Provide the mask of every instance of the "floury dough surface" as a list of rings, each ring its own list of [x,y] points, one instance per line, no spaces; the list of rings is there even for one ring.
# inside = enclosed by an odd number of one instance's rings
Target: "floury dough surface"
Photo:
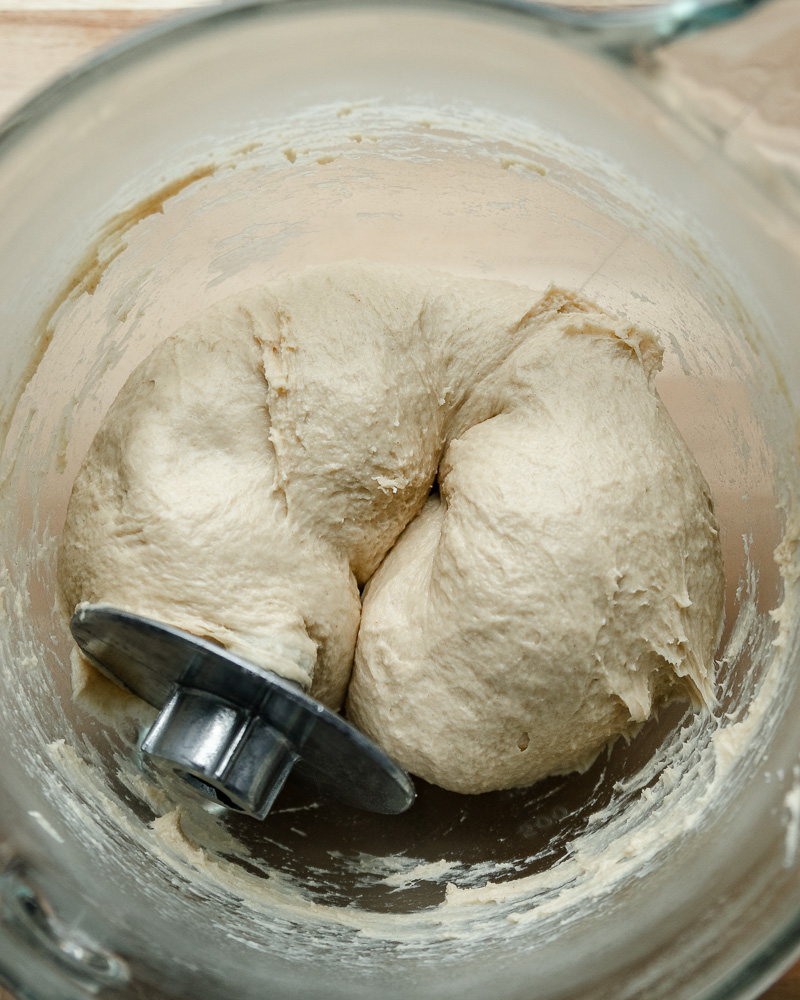
[[[167,339],[134,371],[107,415],[74,486],[59,557],[60,588],[69,610],[82,601],[107,602],[202,635],[303,684],[328,705],[339,708],[413,773],[450,789],[471,793],[532,783],[545,775],[586,768],[612,738],[633,733],[661,701],[676,695],[711,704],[713,655],[721,628],[724,583],[718,531],[706,483],[653,387],[662,354],[656,340],[570,292],[552,288],[543,295],[509,284],[355,262],[309,270],[222,302]]]

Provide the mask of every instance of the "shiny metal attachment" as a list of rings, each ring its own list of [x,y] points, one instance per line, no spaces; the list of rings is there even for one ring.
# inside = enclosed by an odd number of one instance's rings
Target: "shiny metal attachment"
[[[318,791],[355,807],[384,814],[400,813],[411,805],[415,793],[410,777],[389,756],[346,721],[309,696],[296,685],[212,643],[165,624],[104,605],[80,605],[69,624],[80,650],[104,675],[161,711],[142,743],[142,752],[174,772],[192,787],[230,809],[264,820],[291,771]]]

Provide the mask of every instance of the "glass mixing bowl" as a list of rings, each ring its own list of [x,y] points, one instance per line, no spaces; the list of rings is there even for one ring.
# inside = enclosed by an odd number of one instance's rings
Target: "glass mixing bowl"
[[[613,16],[511,2],[319,2],[296,0],[209,9],[143,33],[66,77],[20,110],[0,131],[0,376],[2,380],[2,637],[0,641],[0,979],[22,997],[374,998],[389,997],[603,1000],[753,997],[790,962],[800,940],[800,685],[798,679],[796,415],[800,401],[800,234],[790,153],[798,132],[771,127],[749,143],[726,104],[727,125],[695,113],[701,105],[654,43],[745,7],[747,3],[669,4]],[[320,801],[300,787],[289,787],[264,824],[226,814],[140,767],[136,746],[149,714],[71,661],[71,643],[54,584],[56,549],[72,481],[100,420],[134,365],[187,317],[239,289],[309,265],[358,257],[516,281],[538,289],[559,282],[656,331],[667,348],[659,390],[711,485],[723,533],[728,593],[718,676],[719,710],[705,717],[671,704],[628,746],[616,746],[586,774],[550,779],[532,788],[465,798],[418,783],[418,802],[405,816],[378,818]],[[798,28],[797,8],[774,6],[781,38]]]

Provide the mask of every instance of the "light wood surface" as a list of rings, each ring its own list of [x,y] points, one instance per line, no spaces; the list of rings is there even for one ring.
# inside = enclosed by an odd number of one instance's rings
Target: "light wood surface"
[[[186,0],[107,0],[101,10],[90,0],[0,0],[0,119],[35,90],[101,46],[108,44],[124,32],[137,29],[175,8],[192,5]],[[763,1000],[800,1000],[800,962],[764,995]],[[13,999],[0,988],[0,1000]]]
[[[99,47],[107,44],[124,32],[143,26],[163,12],[150,10],[84,10],[78,11],[4,10],[0,1],[0,118],[4,117],[21,100]]]

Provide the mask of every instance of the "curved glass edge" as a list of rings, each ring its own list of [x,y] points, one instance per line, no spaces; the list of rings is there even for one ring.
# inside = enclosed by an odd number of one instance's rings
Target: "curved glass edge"
[[[736,18],[771,0],[673,0],[649,5],[595,10],[535,0],[434,0],[439,8],[476,8],[520,15],[537,25],[543,32],[630,62],[636,51],[664,44],[679,36],[708,28]],[[14,139],[32,124],[50,115],[62,104],[102,79],[105,74],[136,60],[142,53],[167,46],[175,39],[184,39],[240,19],[262,16],[288,8],[317,7],[317,0],[235,0],[192,10],[146,27],[111,45],[48,85],[10,114],[0,125],[0,156]],[[349,5],[368,6],[386,5],[431,8],[435,3],[418,0],[352,0]],[[343,0],[334,0],[340,6]]]
[[[756,1000],[800,959],[800,908],[792,920],[764,947],[718,984],[700,996],[697,1000]]]
[[[705,30],[738,18],[770,0],[669,0],[655,4],[589,9],[534,0],[518,0],[512,5],[535,18],[546,32],[612,56],[625,63],[633,62],[637,53],[666,44],[679,37]],[[500,3],[499,6],[510,7],[512,3]]]
[[[0,122],[0,160],[27,134],[70,102],[120,70],[178,42],[184,42],[236,22],[268,16],[279,11],[354,6],[400,6],[427,10],[472,8],[520,16],[542,32],[627,62],[641,48],[653,48],[681,36],[733,20],[771,0],[674,0],[649,6],[594,10],[531,0],[331,0],[224,0],[219,4],[195,9],[159,21],[124,37],[53,81]],[[792,919],[759,950],[697,1000],[754,1000],[800,958],[800,907]],[[0,986],[19,990],[4,960],[0,964]]]

